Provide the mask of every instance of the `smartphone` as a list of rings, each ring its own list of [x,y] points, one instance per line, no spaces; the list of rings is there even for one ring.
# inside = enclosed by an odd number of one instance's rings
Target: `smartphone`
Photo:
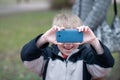
[[[65,43],[69,43],[82,42],[83,40],[83,32],[80,32],[76,29],[66,29],[58,31],[56,33],[56,38],[57,42]]]

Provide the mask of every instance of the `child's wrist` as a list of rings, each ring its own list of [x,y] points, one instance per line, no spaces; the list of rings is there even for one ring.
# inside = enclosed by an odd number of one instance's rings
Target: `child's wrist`
[[[42,35],[38,40],[37,43],[37,47],[39,47],[46,43],[47,43],[47,41],[46,36]]]
[[[103,52],[104,52],[102,47],[100,43],[98,38],[94,38],[94,40],[92,40],[90,44],[94,47],[98,54],[103,54]]]
[[[47,39],[47,38],[44,34],[43,36],[42,34],[41,39],[44,43],[48,42]]]
[[[95,42],[99,42],[98,38],[95,38],[93,39],[89,42],[91,45],[97,43]]]

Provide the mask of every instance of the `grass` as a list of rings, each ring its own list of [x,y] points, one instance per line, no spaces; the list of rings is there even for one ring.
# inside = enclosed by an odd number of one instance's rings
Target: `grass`
[[[108,13],[107,18],[108,24],[111,24],[114,17],[114,12],[113,5],[111,5],[108,10]],[[117,12],[120,19],[120,4],[117,4]]]
[[[13,15],[5,17],[2,17],[0,20],[0,31],[1,41],[0,41],[2,46],[0,46],[0,51],[6,51],[20,49],[20,45],[21,47],[25,42],[29,40],[33,37],[36,37],[34,36],[44,32],[45,31],[50,27],[51,27],[52,20],[53,16],[56,12],[49,12],[49,15],[48,12],[29,12],[31,13],[26,13],[19,15]]]
[[[0,5],[3,5],[14,4],[16,3],[16,0],[0,0]]]
[[[0,21],[0,72],[1,70],[0,77],[1,75],[0,80],[36,80],[40,79],[34,74],[27,71],[23,65],[20,59],[20,51],[23,46],[23,45],[36,36],[42,33],[47,30],[47,29],[51,27],[52,20],[54,15],[58,13],[57,11],[47,11],[45,12],[28,12],[20,14],[14,14],[6,16],[1,16]]]
[[[55,14],[59,13],[59,11],[45,11],[39,12],[41,11],[38,11],[34,12],[29,12],[16,14],[12,14],[4,16],[0,16],[0,72],[0,80],[39,80],[39,77],[31,72],[28,71],[23,65],[22,61],[20,59],[20,51],[24,44],[26,43],[33,38],[41,33],[45,32],[45,31],[51,27],[52,20]],[[113,18],[113,11],[112,6],[111,6],[108,12],[108,23],[110,24]],[[114,57],[117,58],[118,54],[113,54]],[[119,10],[118,14],[120,18],[120,10]],[[120,4],[119,6],[118,4],[118,9],[120,9]]]

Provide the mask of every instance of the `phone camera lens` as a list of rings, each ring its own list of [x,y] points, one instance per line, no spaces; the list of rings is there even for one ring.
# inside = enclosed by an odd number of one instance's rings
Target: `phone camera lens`
[[[61,35],[58,35],[58,37],[61,37]]]

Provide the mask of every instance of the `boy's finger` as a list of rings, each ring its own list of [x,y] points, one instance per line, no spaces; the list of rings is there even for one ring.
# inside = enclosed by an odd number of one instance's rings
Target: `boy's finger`
[[[81,32],[81,31],[80,27],[75,28],[80,32]]]
[[[56,45],[57,43],[56,39],[55,41],[51,41],[50,43],[52,43]]]
[[[54,25],[53,28],[53,29],[57,31],[58,29],[58,27]]]
[[[60,45],[63,44],[59,42],[55,43]]]
[[[85,28],[85,31],[88,31],[89,29],[89,27],[87,25]]]
[[[60,27],[60,30],[64,30],[65,28],[64,27]]]

